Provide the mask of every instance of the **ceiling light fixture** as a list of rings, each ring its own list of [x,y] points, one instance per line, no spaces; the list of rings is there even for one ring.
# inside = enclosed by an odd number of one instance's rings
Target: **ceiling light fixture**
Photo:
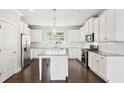
[[[53,20],[54,18],[53,30],[54,34],[56,34],[56,14],[55,16],[56,9],[53,9],[54,16]]]

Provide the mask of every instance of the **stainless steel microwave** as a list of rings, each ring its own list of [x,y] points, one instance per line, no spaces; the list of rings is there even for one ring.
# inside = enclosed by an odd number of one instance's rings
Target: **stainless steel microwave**
[[[90,34],[86,34],[86,37],[85,35],[86,42],[93,42],[94,40],[94,33]]]

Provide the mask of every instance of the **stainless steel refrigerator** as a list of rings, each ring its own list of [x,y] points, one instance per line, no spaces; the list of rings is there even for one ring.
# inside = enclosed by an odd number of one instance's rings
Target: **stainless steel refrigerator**
[[[31,63],[30,56],[30,44],[31,40],[30,36],[23,34],[21,34],[21,65],[22,69]]]

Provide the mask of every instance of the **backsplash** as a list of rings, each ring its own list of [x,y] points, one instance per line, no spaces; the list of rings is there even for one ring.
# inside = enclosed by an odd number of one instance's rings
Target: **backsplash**
[[[44,42],[40,43],[36,42],[32,42],[31,45],[32,48],[35,47],[33,48],[37,47],[35,48],[40,47],[55,47],[55,45],[52,45]],[[58,46],[59,47],[81,47],[81,43],[65,43]]]
[[[101,42],[103,43],[99,43],[99,50],[102,51],[111,53],[124,54],[124,42]]]

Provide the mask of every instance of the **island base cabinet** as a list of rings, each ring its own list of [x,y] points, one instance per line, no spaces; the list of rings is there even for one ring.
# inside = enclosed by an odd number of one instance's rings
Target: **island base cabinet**
[[[68,57],[66,56],[55,56],[51,57],[50,61],[51,59],[50,64],[50,80],[66,80],[66,77],[68,77]]]

